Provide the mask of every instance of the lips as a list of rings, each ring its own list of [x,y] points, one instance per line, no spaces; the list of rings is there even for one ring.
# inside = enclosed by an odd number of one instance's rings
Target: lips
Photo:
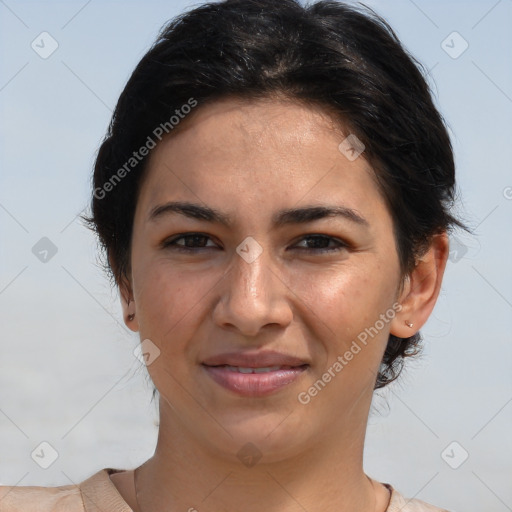
[[[278,366],[297,367],[309,364],[307,360],[298,358],[294,356],[289,355],[273,351],[260,352],[234,352],[221,354],[209,357],[204,360],[202,364],[209,366],[225,366],[248,368],[266,368]]]
[[[310,365],[303,359],[276,352],[267,351],[256,353],[243,352],[222,354],[206,358],[202,365],[208,376],[219,385],[238,395],[249,397],[261,397],[274,393],[295,381]]]
[[[239,367],[227,365],[223,366],[228,370],[246,374],[255,373],[267,373],[272,371],[276,371],[280,369],[289,369],[293,367],[285,366],[261,367]]]

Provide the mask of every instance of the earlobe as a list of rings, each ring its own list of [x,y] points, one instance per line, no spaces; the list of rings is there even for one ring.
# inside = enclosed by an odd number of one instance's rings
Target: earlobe
[[[139,328],[137,319],[136,318],[136,304],[132,296],[132,290],[131,286],[127,281],[123,281],[119,288],[120,297],[124,320],[127,327],[134,332],[137,332]]]
[[[429,248],[417,262],[415,267],[408,277],[399,299],[402,308],[392,321],[390,333],[401,338],[411,337],[426,323],[435,305],[440,291],[449,251],[448,233],[444,232],[433,236]]]
[[[134,332],[138,332],[139,327],[138,322],[136,318],[136,304],[134,300],[129,297],[127,301],[121,296],[121,300],[123,307],[123,315],[125,319],[125,323],[128,328]]]
[[[128,321],[133,321],[135,317],[135,303],[133,300],[129,299],[128,298],[128,303],[127,307],[128,311],[128,317],[127,315]]]

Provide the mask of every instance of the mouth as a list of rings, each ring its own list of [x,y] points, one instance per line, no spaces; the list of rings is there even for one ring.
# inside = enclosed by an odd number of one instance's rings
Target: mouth
[[[207,374],[215,383],[237,395],[248,397],[260,397],[267,396],[280,390],[297,380],[309,367],[308,363],[295,366],[287,365],[261,366],[237,366],[225,364],[217,365],[208,365],[203,363],[202,366]]]

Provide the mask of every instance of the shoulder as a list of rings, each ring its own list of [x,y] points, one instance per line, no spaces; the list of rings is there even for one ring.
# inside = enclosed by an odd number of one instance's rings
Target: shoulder
[[[0,486],[0,511],[5,512],[63,512],[67,511],[72,512],[82,512],[85,510],[81,496],[79,486],[73,485],[66,485],[57,487],[27,486]]]
[[[51,487],[35,486],[0,486],[0,511],[5,512],[96,512],[100,510],[109,510],[109,512],[132,512],[123,499],[110,479],[110,474],[121,470],[109,468],[104,468],[78,484]]]
[[[386,512],[451,512],[445,509],[435,506],[418,499],[406,499],[399,491],[389,484],[385,484],[391,492],[391,498]]]

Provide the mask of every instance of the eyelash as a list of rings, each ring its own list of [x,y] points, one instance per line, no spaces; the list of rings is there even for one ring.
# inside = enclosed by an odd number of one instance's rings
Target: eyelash
[[[202,233],[183,233],[161,243],[162,248],[171,248],[176,251],[188,253],[193,253],[203,249],[211,249],[214,247],[189,247],[176,245],[176,241],[178,240],[196,237],[206,238],[211,240],[211,237]],[[319,240],[326,240],[339,244],[339,247],[323,248],[300,248],[299,250],[304,251],[309,253],[313,252],[320,253],[334,253],[350,247],[349,244],[338,239],[326,235],[314,234],[310,234],[302,237],[299,241],[310,239]]]

